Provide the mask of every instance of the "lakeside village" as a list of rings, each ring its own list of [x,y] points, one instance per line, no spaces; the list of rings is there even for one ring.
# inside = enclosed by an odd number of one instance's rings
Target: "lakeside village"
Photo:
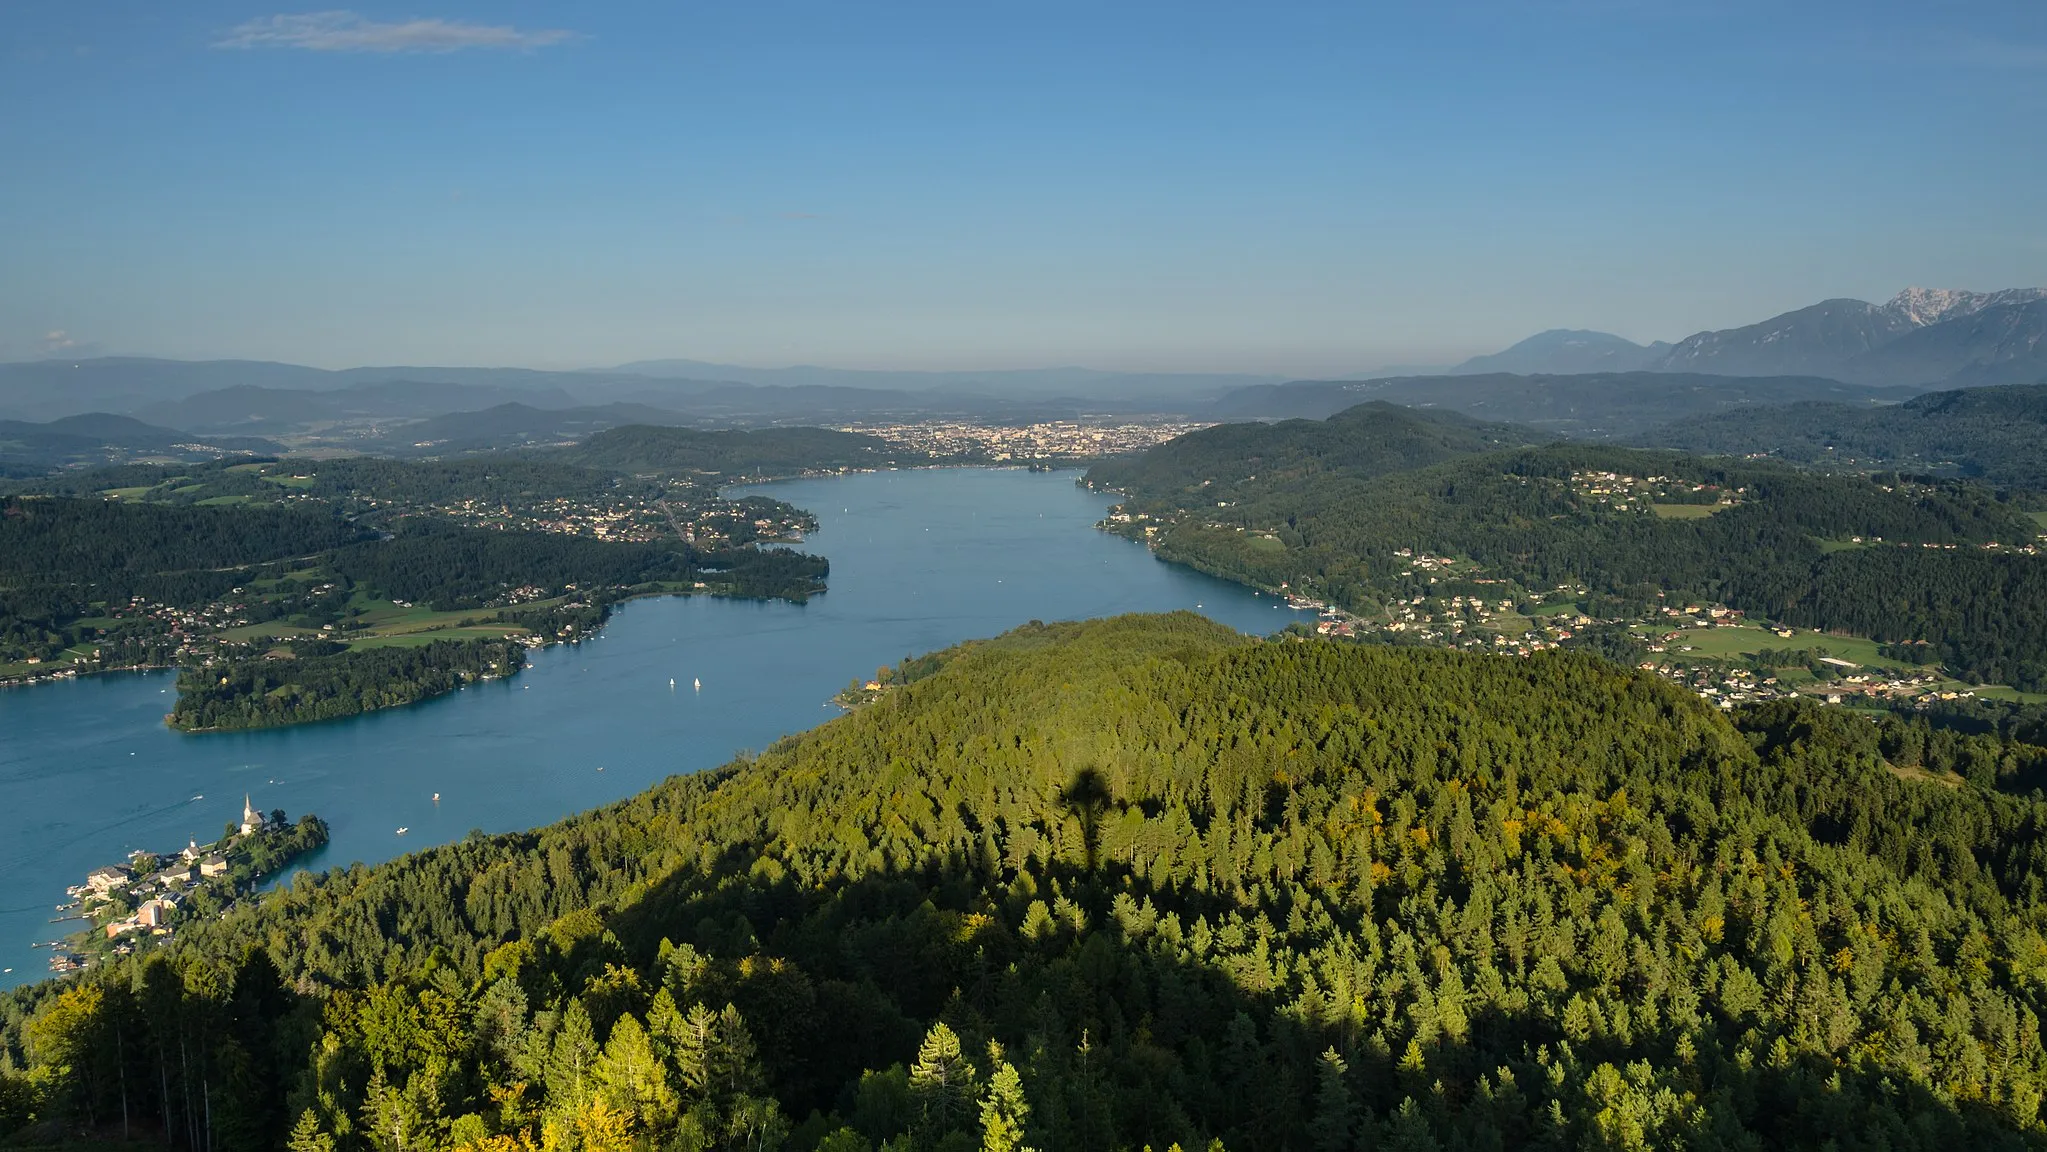
[[[1927,703],[1973,697],[1974,690],[1927,667],[1899,668],[1888,662],[1863,664],[1833,654],[1836,648],[1876,648],[1872,642],[1749,620],[1743,611],[1718,604],[1663,605],[1647,619],[1594,619],[1575,606],[1587,589],[1564,584],[1551,593],[1492,599],[1477,595],[1417,596],[1387,605],[1381,618],[1359,616],[1280,586],[1290,608],[1318,613],[1313,631],[1320,636],[1428,645],[1524,656],[1559,648],[1601,629],[1642,654],[1635,666],[1677,682],[1726,710],[1745,703],[1804,698],[1839,704],[1861,701]],[[1459,561],[1399,551],[1414,570],[1446,572]],[[1556,605],[1527,611],[1552,596]],[[1774,649],[1769,646],[1788,642],[1801,646]]]
[[[228,825],[219,841],[203,845],[191,840],[185,848],[167,854],[132,851],[126,864],[106,865],[88,872],[83,883],[66,889],[71,901],[58,907],[53,923],[85,921],[89,926],[67,938],[39,945],[54,948],[48,967],[54,973],[72,973],[172,937],[181,924],[209,916],[218,917],[265,878],[328,842],[328,828],[320,818],[308,813],[292,824],[282,810],[260,813],[246,795],[240,823]]]

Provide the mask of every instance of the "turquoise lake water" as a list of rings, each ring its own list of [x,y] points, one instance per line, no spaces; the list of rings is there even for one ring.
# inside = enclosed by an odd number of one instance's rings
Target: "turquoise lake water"
[[[646,599],[623,605],[596,639],[532,653],[530,671],[421,704],[351,719],[270,731],[181,735],[161,723],[173,700],[173,673],[135,673],[0,691],[0,873],[10,878],[0,915],[0,987],[45,977],[48,952],[32,946],[78,926],[48,923],[68,884],[138,848],[161,851],[217,837],[250,795],[259,809],[321,814],[334,836],[309,867],[378,862],[467,834],[531,827],[632,794],[672,774],[698,771],[839,715],[828,698],[882,664],[1026,623],[1188,608],[1245,631],[1269,634],[1300,616],[1275,599],[1155,560],[1145,548],[1093,529],[1111,500],[1075,487],[1073,473],[954,469],[875,473],[765,485],[753,489],[815,512],[822,527],[804,547],[830,558],[829,592],[804,605],[697,598]]]

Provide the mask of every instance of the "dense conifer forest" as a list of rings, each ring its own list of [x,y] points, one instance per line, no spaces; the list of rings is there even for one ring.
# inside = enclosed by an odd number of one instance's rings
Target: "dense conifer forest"
[[[1723,714],[1676,686],[1579,654],[1509,658],[1313,641],[1254,641],[1187,614],[1037,626],[920,661],[870,705],[761,754],[533,833],[468,839],[380,866],[305,877],[146,959],[16,991],[5,1003],[0,1109],[8,1128],[136,1134],[188,1149],[808,1149],[1381,1148],[2011,1148],[2039,1146],[2047,1066],[2038,1019],[2047,995],[2047,805],[1982,786],[2037,778],[2044,750],[2000,735],[1788,703]]]

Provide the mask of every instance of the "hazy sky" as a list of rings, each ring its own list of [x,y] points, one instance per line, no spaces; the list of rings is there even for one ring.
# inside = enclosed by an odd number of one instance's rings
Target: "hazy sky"
[[[884,366],[1092,365],[1332,374],[1491,350],[1545,327],[1596,327],[1644,340],[1743,323],[1829,296],[1884,297],[1909,284],[1990,289],[2047,281],[2047,3],[1860,0],[1501,0],[1485,3],[1206,3],[1195,0],[772,0],[490,5],[422,0],[329,11],[195,0],[17,0],[0,11],[0,358],[118,352],[283,359],[332,366],[372,363],[595,365],[652,357]]]

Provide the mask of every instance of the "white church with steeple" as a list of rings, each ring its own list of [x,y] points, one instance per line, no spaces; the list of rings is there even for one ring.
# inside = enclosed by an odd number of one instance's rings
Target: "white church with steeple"
[[[255,810],[249,795],[245,793],[245,804],[240,827],[242,835],[248,835],[263,830],[268,822],[267,817]]]

